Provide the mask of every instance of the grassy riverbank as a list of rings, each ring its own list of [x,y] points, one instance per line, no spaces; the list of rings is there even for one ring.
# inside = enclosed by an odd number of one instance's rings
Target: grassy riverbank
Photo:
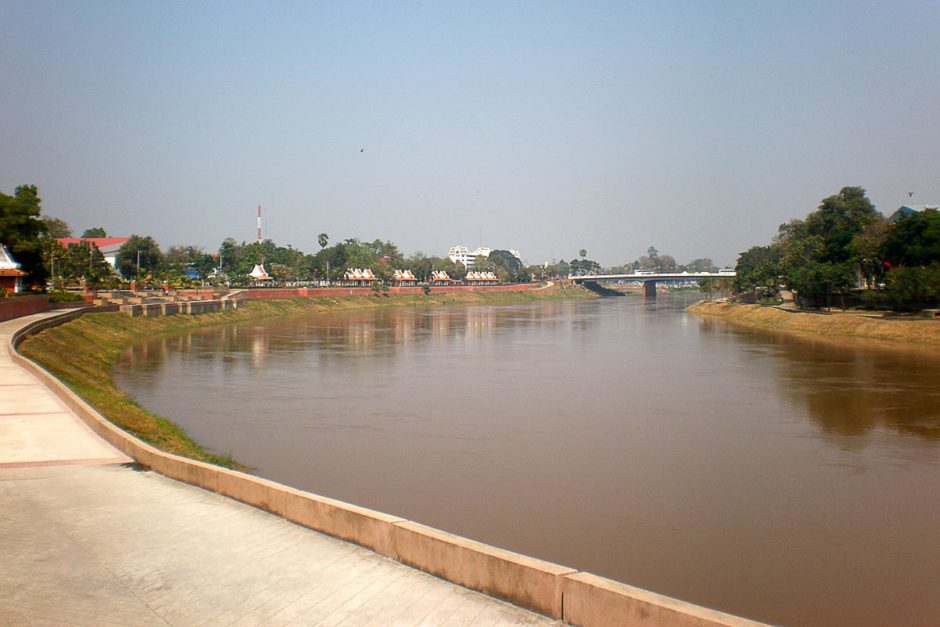
[[[940,321],[906,316],[881,316],[868,313],[844,312],[831,313],[827,312],[787,311],[770,307],[701,301],[688,308],[689,312],[702,317],[719,318],[735,324],[751,327],[809,334],[864,338],[936,346],[940,346]]]
[[[119,355],[126,347],[146,338],[212,326],[269,318],[304,315],[319,312],[346,311],[391,307],[427,307],[474,304],[511,304],[551,300],[592,298],[593,294],[580,287],[521,292],[300,298],[281,300],[256,300],[245,302],[236,310],[190,316],[131,317],[122,313],[93,313],[23,340],[19,348],[21,353],[43,366],[120,428],[167,452],[229,467],[239,467],[230,456],[213,454],[205,450],[169,419],[149,412],[118,388],[113,382],[112,371]]]

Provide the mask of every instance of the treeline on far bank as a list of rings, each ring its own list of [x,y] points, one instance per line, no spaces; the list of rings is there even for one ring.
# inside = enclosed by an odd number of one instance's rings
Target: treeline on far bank
[[[795,219],[780,226],[771,243],[746,250],[738,257],[733,287],[736,298],[745,302],[773,302],[779,300],[783,289],[792,290],[799,307],[854,307],[908,311],[940,306],[940,212],[928,208],[921,211],[897,213],[887,220],[872,204],[861,187],[845,187],[837,194],[823,199],[817,209],[802,219]]]
[[[63,247],[56,239],[73,238],[72,229],[64,220],[42,214],[41,201],[36,185],[21,185],[10,195],[0,193],[0,244],[6,246],[27,276],[26,284],[36,291],[51,287],[86,286],[96,288],[124,288],[132,278],[140,286],[188,287],[201,284],[248,285],[254,280],[248,275],[260,263],[277,283],[288,284],[342,280],[348,268],[370,269],[380,281],[390,281],[396,270],[410,270],[418,281],[427,281],[432,271],[445,271],[454,280],[463,280],[468,268],[445,257],[430,256],[420,252],[405,256],[391,241],[365,241],[355,238],[332,243],[327,233],[317,235],[318,250],[308,252],[289,246],[281,246],[269,239],[259,242],[238,242],[231,238],[224,239],[216,249],[207,251],[196,245],[176,245],[163,249],[152,236],[132,234],[117,252],[115,268],[110,265],[96,245],[87,239],[114,237],[101,227],[87,229],[79,235],[82,241]],[[474,271],[492,271],[501,282],[526,282],[559,276],[566,268],[523,265],[522,261],[506,250],[492,250],[488,257],[477,257]]]

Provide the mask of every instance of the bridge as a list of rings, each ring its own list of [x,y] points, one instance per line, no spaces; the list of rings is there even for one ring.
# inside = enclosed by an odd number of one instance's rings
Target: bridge
[[[627,274],[583,275],[569,275],[569,279],[576,284],[595,283],[616,281],[625,282],[642,282],[644,286],[644,292],[647,297],[655,297],[657,283],[668,281],[682,281],[695,282],[709,278],[732,279],[736,276],[736,271],[722,270],[718,272],[705,272],[691,273],[687,272],[675,273],[660,273],[642,272]]]

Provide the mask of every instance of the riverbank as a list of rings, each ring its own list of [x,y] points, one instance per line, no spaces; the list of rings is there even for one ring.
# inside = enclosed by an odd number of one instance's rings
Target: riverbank
[[[807,334],[862,338],[920,345],[940,346],[940,321],[923,318],[899,316],[880,316],[875,314],[858,312],[814,312],[798,310],[784,310],[780,308],[706,301],[700,301],[687,308],[688,312],[702,317],[722,319],[734,324],[749,327]]]
[[[560,288],[556,286],[545,289],[516,292],[478,292],[419,295],[387,295],[318,297],[277,300],[261,299],[242,301],[237,309],[194,316],[183,315],[150,317],[133,317],[115,311],[88,315],[27,338],[20,345],[19,350],[58,378],[115,425],[166,452],[231,468],[241,467],[229,454],[211,452],[204,449],[169,419],[147,411],[113,384],[112,369],[123,349],[142,339],[207,327],[278,317],[308,315],[312,313],[346,311],[392,307],[433,307],[459,305],[499,305],[542,301],[593,298],[593,294],[579,287]]]

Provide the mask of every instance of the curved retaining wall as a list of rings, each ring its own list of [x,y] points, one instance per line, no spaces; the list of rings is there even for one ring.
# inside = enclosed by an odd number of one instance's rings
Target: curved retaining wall
[[[0,321],[4,321],[45,311],[50,308],[49,299],[48,295],[33,295],[6,297],[0,298]]]
[[[687,603],[587,573],[480,543],[394,516],[292,488],[254,476],[166,453],[117,428],[47,371],[18,353],[15,346],[26,336],[79,317],[87,311],[76,310],[26,325],[13,335],[7,349],[14,361],[33,373],[101,437],[139,463],[163,475],[234,498],[314,530],[352,542],[456,584],[494,596],[573,625],[595,626],[648,625],[688,627],[760,625],[752,621]]]

